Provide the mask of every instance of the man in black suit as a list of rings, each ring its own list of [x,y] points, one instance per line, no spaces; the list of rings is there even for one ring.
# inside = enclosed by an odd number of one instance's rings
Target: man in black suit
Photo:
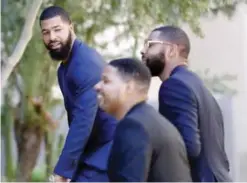
[[[100,107],[117,118],[120,121],[117,127],[109,160],[108,170],[109,180],[115,182],[144,182],[148,181],[155,182],[187,182],[192,181],[185,146],[181,136],[174,126],[163,117],[152,107],[146,103],[150,83],[151,79],[151,75],[147,67],[139,61],[129,58],[114,60],[107,65],[104,70],[102,76],[102,80],[94,87],[98,93],[98,98]]]
[[[224,134],[223,119],[221,111],[216,101],[212,95],[207,89],[197,75],[187,69],[187,60],[190,50],[190,42],[188,37],[182,29],[174,26],[163,26],[152,31],[145,43],[144,48],[142,51],[142,60],[149,68],[153,76],[158,76],[162,82],[159,93],[159,112],[177,127],[183,138],[187,149],[188,157],[191,166],[192,178],[194,182],[205,182],[224,181],[228,182],[232,180],[229,175],[229,165],[224,146]]]

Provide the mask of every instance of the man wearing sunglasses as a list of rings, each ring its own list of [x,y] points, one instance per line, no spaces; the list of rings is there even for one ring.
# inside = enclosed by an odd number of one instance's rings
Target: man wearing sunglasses
[[[188,37],[182,29],[174,26],[164,26],[155,29],[152,31],[145,42],[144,47],[141,53],[143,61],[150,70],[152,75],[160,78],[162,82],[159,92],[159,112],[175,125],[180,132],[186,145],[188,157],[191,168],[192,180],[198,182],[208,182],[221,181],[219,182],[231,181],[229,174],[229,165],[224,145],[224,131],[222,114],[216,101],[212,95],[203,84],[199,77],[187,69],[188,58],[190,50],[190,42]]]

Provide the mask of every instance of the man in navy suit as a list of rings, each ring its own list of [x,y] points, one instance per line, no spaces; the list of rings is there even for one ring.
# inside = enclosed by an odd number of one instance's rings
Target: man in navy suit
[[[111,61],[105,69],[102,75],[102,79],[95,87],[98,93],[99,105],[106,111],[116,117],[119,121],[116,129],[112,148],[109,159],[108,170],[109,180],[113,182],[191,182],[190,169],[185,146],[181,136],[176,128],[156,110],[146,103],[151,77],[149,69],[139,61],[131,58],[123,58]]]
[[[93,86],[100,80],[102,71],[105,64],[99,54],[80,40],[76,38],[69,15],[61,8],[56,6],[52,6],[45,9],[40,16],[40,25],[42,32],[44,43],[52,59],[57,61],[61,61],[58,71],[58,82],[64,98],[64,102],[67,113],[69,127],[69,131],[61,154],[54,170],[56,182],[64,182],[69,180],[83,182],[93,182],[108,181],[107,172],[107,163],[113,136],[115,130],[116,120],[104,112],[98,107],[97,96]]]
[[[203,181],[208,182],[221,181],[231,181],[229,174],[229,166],[228,159],[225,152],[224,141],[224,134],[223,119],[221,111],[216,101],[210,92],[206,88],[197,75],[187,69],[187,61],[190,50],[190,42],[188,37],[182,29],[174,26],[163,26],[153,30],[145,42],[144,48],[141,53],[143,62],[148,66],[153,76],[158,76],[162,82],[159,92],[159,112],[175,125],[180,132],[185,142],[191,169],[193,181],[199,182]]]

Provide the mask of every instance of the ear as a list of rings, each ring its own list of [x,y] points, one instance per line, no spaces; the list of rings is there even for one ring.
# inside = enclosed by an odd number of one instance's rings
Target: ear
[[[165,55],[166,59],[171,60],[169,59],[176,58],[179,56],[178,46],[174,44],[166,46],[165,51]]]
[[[72,22],[70,25],[70,28],[73,32],[74,30],[74,24]]]
[[[165,59],[167,61],[171,59],[172,57],[172,53],[171,46],[168,46],[168,45],[164,47]]]
[[[126,93],[127,93],[131,94],[134,89],[135,91],[135,82],[132,80],[128,81],[128,82],[126,86]]]

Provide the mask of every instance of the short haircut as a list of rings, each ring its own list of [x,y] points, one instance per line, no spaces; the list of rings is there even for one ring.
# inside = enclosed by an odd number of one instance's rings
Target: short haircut
[[[183,47],[180,51],[181,51],[181,56],[188,58],[188,56],[190,52],[190,43],[188,35],[180,28],[175,26],[170,25],[168,26],[162,26],[154,29],[152,32],[156,31],[160,32],[160,39],[168,41],[175,44],[179,45]]]
[[[39,19],[40,21],[40,25],[42,20],[46,20],[52,18],[56,16],[60,16],[62,20],[70,24],[71,22],[71,20],[69,14],[62,8],[58,6],[52,6],[45,8],[41,14]]]
[[[132,79],[133,80],[139,84],[143,86],[148,90],[150,85],[151,79],[151,74],[149,70],[146,66],[145,64],[138,60],[133,58],[123,58],[119,59],[116,59],[111,61],[109,64],[117,69],[121,77],[128,79]]]

